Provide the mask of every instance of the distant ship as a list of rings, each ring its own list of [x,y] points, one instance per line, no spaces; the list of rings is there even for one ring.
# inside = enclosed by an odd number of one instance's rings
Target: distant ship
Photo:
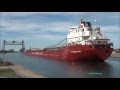
[[[113,50],[113,44],[107,37],[106,38],[102,32],[101,33],[100,27],[93,28],[90,22],[83,21],[81,18],[81,21],[78,27],[71,27],[69,30],[69,34],[68,32],[67,38],[66,38],[62,41],[55,45],[50,46],[43,49],[42,50],[38,49],[30,49],[25,51],[25,55],[35,56],[47,58],[54,59],[70,61],[88,61],[86,60],[93,61],[91,60],[99,61],[103,61],[107,59],[111,54]]]

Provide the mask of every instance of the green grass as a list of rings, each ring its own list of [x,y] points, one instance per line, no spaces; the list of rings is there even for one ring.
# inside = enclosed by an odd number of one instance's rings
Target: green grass
[[[22,78],[16,74],[12,69],[0,69],[0,78]]]

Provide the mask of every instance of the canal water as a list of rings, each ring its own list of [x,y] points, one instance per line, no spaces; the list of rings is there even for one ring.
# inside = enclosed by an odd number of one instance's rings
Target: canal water
[[[27,56],[23,54],[19,53],[9,53],[7,54],[0,54],[0,58],[1,56],[2,58],[12,62],[15,64],[23,66],[35,72],[40,73],[48,77],[49,78],[120,78],[120,58],[114,58],[110,57],[109,59],[104,62],[79,62],[81,61],[77,62],[72,62],[56,60],[41,58],[42,57],[37,57]]]

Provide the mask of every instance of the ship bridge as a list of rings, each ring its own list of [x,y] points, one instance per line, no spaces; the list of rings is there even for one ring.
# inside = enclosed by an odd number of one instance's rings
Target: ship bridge
[[[71,27],[67,36],[67,44],[71,44],[74,43],[79,44],[80,41],[86,40],[91,36],[92,32],[91,23],[90,22],[86,22],[81,20],[80,25],[77,27]]]

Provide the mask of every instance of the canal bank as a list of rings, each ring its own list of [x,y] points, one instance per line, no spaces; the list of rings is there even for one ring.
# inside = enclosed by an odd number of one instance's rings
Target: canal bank
[[[24,67],[18,65],[14,65],[13,63],[6,61],[0,58],[0,78],[47,78],[41,74],[38,74],[29,70],[30,69],[27,69]]]
[[[114,50],[111,55],[111,57],[118,58],[120,58],[120,53],[115,52]]]

